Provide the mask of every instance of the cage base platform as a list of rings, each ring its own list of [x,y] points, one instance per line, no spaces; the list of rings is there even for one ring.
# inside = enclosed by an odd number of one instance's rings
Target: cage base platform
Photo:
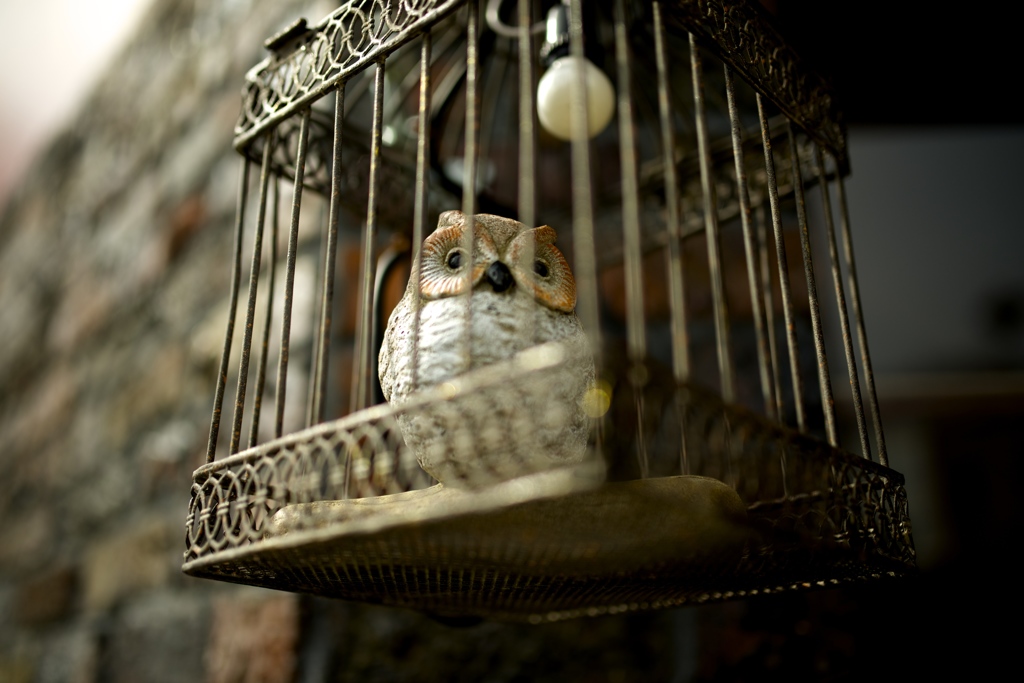
[[[184,572],[196,576],[343,599],[418,609],[448,616],[474,615],[509,620],[540,621],[698,603],[802,586],[836,584],[839,576],[849,579],[898,573],[899,566],[872,566],[852,556],[827,559],[827,552],[801,558],[799,570],[779,565],[776,547],[770,567],[764,560],[765,535],[731,486],[707,477],[677,476],[608,484],[552,497],[512,485],[474,493],[441,487],[376,498],[287,505],[267,521],[265,538],[246,546],[220,551],[184,564]]]

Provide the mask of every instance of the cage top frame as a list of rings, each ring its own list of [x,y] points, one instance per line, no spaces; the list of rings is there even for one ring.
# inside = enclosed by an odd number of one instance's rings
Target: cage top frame
[[[271,54],[245,74],[242,111],[235,128],[234,147],[241,153],[261,135],[320,99],[354,75],[389,54],[467,4],[467,0],[403,0],[385,3],[380,0],[349,0],[312,27],[300,19],[264,43]],[[804,61],[781,34],[767,11],[756,2],[712,0],[667,0],[656,4],[662,5],[667,29],[689,32],[738,72],[755,90],[768,99],[834,157],[844,175],[848,169],[845,123],[830,81]]]

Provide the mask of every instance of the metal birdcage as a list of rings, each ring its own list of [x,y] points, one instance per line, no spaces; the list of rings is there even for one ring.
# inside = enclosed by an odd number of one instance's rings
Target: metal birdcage
[[[206,464],[194,472],[183,571],[195,576],[459,615],[535,621],[666,607],[907,574],[916,566],[903,477],[888,466],[860,306],[844,187],[848,164],[843,123],[829,84],[797,56],[758,3],[703,0],[598,3],[351,0],[312,27],[300,20],[265,43],[270,55],[247,74],[234,146],[244,158],[235,228],[228,325],[216,391]],[[534,345],[530,323],[521,333],[529,343],[499,362],[454,369],[449,381],[422,385],[399,405],[383,402],[375,368],[385,326],[407,273],[421,273],[424,242],[439,214],[453,208],[468,219],[486,213],[553,228],[576,277],[576,309],[597,369],[581,404],[591,433],[581,463],[547,469],[492,471],[490,452],[518,464],[551,447],[538,435],[570,361],[559,342]],[[575,66],[567,82],[569,135],[549,132],[538,120],[538,76],[564,57],[591,62],[612,81],[615,119],[603,131],[587,131],[590,80]],[[437,452],[457,463],[482,463],[490,478],[473,480],[468,464],[440,486],[421,467],[402,433],[411,423],[435,430]],[[247,302],[239,308],[244,246],[251,253]],[[230,422],[221,416],[231,374],[236,396]],[[469,286],[452,310],[468,310],[477,290]],[[832,295],[819,297],[817,275],[830,274]]]

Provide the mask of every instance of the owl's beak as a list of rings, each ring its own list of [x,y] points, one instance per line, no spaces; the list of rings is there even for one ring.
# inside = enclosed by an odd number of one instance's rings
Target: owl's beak
[[[495,292],[503,292],[507,290],[515,284],[512,274],[508,267],[500,261],[494,261],[487,269],[485,273],[485,277],[491,284]]]

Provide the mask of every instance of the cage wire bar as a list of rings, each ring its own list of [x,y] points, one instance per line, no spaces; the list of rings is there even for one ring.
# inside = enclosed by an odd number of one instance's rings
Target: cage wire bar
[[[857,280],[849,222],[849,214],[847,205],[843,178],[841,174],[837,174],[837,183],[840,207],[841,225],[851,299],[857,329],[858,339],[867,392],[869,406],[876,439],[876,445],[879,461],[884,466],[888,467],[888,460],[877,397],[874,381],[860,301],[858,280]]]
[[[817,372],[828,442],[833,446],[838,447],[838,439],[834,409],[834,402],[816,285],[812,252],[811,248],[801,166],[792,122],[787,122],[787,136],[789,141],[795,198],[803,268],[807,290],[809,310],[817,364]]]
[[[678,181],[674,157],[675,143],[670,100],[664,25],[661,2],[653,2],[652,13],[656,58],[656,73],[658,93],[659,124],[662,140],[662,162],[664,170],[664,185],[666,212],[667,247],[666,252],[670,302],[673,370],[675,380],[680,383],[688,378],[690,365],[689,352],[689,341],[686,323],[686,301],[683,277],[683,248],[681,242],[681,221],[679,213],[679,201]]]
[[[479,2],[469,2],[466,6],[467,13],[466,24],[465,117],[463,168],[463,186],[461,208],[467,225],[474,225],[477,206],[476,198],[478,183],[478,144],[480,131],[478,82],[479,74]],[[461,297],[465,334],[461,336],[461,363],[467,372],[471,367],[471,312],[471,302],[473,270],[472,265],[464,270]],[[472,230],[466,230],[462,239],[461,248],[469,265],[474,263],[474,234]]]
[[[738,199],[750,294],[751,310],[754,328],[759,372],[765,413],[768,418],[776,417],[774,402],[774,389],[771,379],[771,363],[768,353],[765,327],[766,323],[762,307],[763,298],[759,289],[761,282],[759,275],[753,234],[749,191],[746,171],[744,167],[742,131],[736,100],[731,68],[727,65],[723,65],[730,123],[730,127],[738,191]]]
[[[859,379],[853,352],[849,324],[849,320],[840,270],[832,211],[831,197],[829,192],[824,159],[820,145],[815,145],[815,158],[818,176],[818,183],[821,189],[823,212],[836,300],[839,317],[854,411],[862,454],[870,459],[870,448],[868,442],[861,396]]]
[[[279,230],[279,184],[276,180],[273,184],[273,203],[270,246],[269,244],[269,262],[271,266],[268,270],[266,287],[267,291],[264,322],[256,380],[256,390],[254,394],[249,438],[247,448],[254,448],[257,443],[263,394],[265,386],[267,364],[269,357],[269,343],[273,310],[273,296],[275,280],[275,275],[273,266],[277,261],[277,245]]]
[[[708,260],[710,272],[715,334],[719,373],[719,387],[722,398],[727,402],[733,402],[735,395],[729,327],[727,321],[729,313],[724,291],[720,245],[719,221],[716,192],[716,188],[713,182],[709,149],[709,135],[704,90],[702,61],[695,37],[691,32],[689,39],[698,146]]]
[[[313,28],[301,19],[265,43],[270,55],[247,74],[234,146],[243,156],[233,241],[228,322],[215,392],[206,464],[195,471],[186,526],[185,572],[202,577],[447,613],[535,621],[697,603],[912,573],[914,554],[903,476],[889,469],[861,309],[843,178],[848,169],[842,119],[827,83],[802,62],[757,3],[710,0],[616,1],[609,10],[568,0],[568,55],[596,59],[615,78],[617,122],[592,140],[587,134],[587,81],[581,65],[569,81],[570,140],[557,144],[537,126],[536,10],[556,4],[512,1],[377,2],[346,2]],[[402,437],[401,425],[419,419],[449,435],[444,445],[457,460],[498,446],[523,459],[544,446],[534,432],[536,417],[521,411],[495,423],[510,395],[524,401],[551,392],[567,361],[557,347],[543,345],[419,391],[401,406],[372,405],[381,308],[395,257],[405,253],[414,283],[423,271],[423,241],[436,212],[458,207],[469,220],[500,200],[526,228],[561,220],[577,284],[577,310],[596,362],[596,382],[586,396],[593,425],[585,466],[465,490],[432,484]],[[814,274],[815,255],[805,189],[820,186],[824,231],[861,455],[841,449],[824,324]],[[310,352],[303,426],[284,428],[289,377],[305,370],[290,358],[298,253],[319,240],[311,339],[295,339],[296,353]],[[252,173],[260,164],[243,335],[234,335]],[[221,413],[232,357],[238,357],[234,412],[225,456],[217,459]],[[355,240],[359,255],[354,291],[338,290],[339,249]],[[286,258],[278,264],[279,183],[291,180]],[[277,375],[271,387],[266,378],[274,306],[281,306]],[[248,385],[258,294],[267,301],[252,390]],[[419,387],[421,302],[413,296],[412,378]],[[752,363],[737,365],[737,325],[752,329]],[[324,196],[326,220],[302,218],[306,191]],[[346,301],[356,306],[354,334],[340,341],[337,320]],[[345,367],[332,358],[339,343],[351,344],[350,385],[336,384]],[[570,179],[560,200],[543,182],[553,167]],[[459,305],[470,330],[471,268],[467,268]],[[273,393],[273,425],[260,431],[264,392]],[[873,462],[861,389],[861,372],[878,455]],[[832,182],[836,183],[843,262],[833,220]],[[511,128],[497,100],[518,97]],[[386,235],[404,236],[408,250],[390,245],[376,261]],[[808,363],[816,364],[817,391],[803,385]],[[536,317],[520,333],[528,346],[536,341]],[[739,295],[748,296],[749,313],[732,313]],[[468,333],[461,352],[467,370],[472,360]],[[251,422],[244,451],[241,434],[246,411]],[[283,290],[275,292],[277,267],[284,267]],[[711,316],[692,303],[705,295]],[[716,373],[697,362],[710,353]],[[799,266],[787,252],[799,241]],[[460,245],[473,264],[469,237]],[[659,281],[651,256],[666,269]],[[263,239],[270,203],[270,240]],[[672,68],[685,58],[690,74]],[[444,161],[460,162],[454,176]],[[649,66],[654,78],[635,78]]]
[[[264,150],[260,176],[260,185],[259,206],[253,243],[253,253],[251,261],[249,289],[241,357],[237,384],[231,436],[230,453],[238,452],[241,436],[245,399],[249,369],[250,354],[255,315],[265,218],[270,175],[270,158],[273,145],[269,141]]]
[[[429,113],[431,100],[430,85],[430,66],[432,47],[431,33],[427,31],[422,36],[419,102],[417,125],[416,168],[415,199],[412,245],[413,254],[410,275],[412,279],[418,280],[422,267],[422,246],[427,218],[427,158],[429,153],[430,125]],[[419,348],[418,339],[420,324],[420,298],[414,298],[413,303],[412,354],[412,380],[414,385],[419,384],[418,371],[419,366],[418,359]]]
[[[518,155],[519,162],[517,198],[518,220],[530,229],[536,227],[536,193],[535,178],[537,170],[537,125],[534,92],[537,82],[534,65],[532,32],[533,28],[532,3],[528,0],[517,0],[516,5],[517,28],[515,32],[515,39],[518,44],[518,56],[519,134]],[[537,318],[532,316],[525,322],[522,336],[531,344],[536,343]],[[528,243],[523,257],[524,261],[532,262],[534,255],[534,243]],[[488,13],[498,6],[494,3],[489,3]]]
[[[787,347],[797,427],[803,433],[807,428],[806,418],[804,410],[803,383],[799,364],[794,317],[794,308],[789,277],[788,258],[782,228],[781,212],[777,179],[771,139],[771,131],[760,92],[757,96],[757,105],[761,128],[769,200],[770,204],[780,291],[782,300]]]
[[[640,198],[635,133],[636,125],[633,113],[630,80],[631,71],[624,4],[622,0],[616,0],[614,7],[615,57],[618,77],[617,100],[621,162],[620,167],[623,191],[622,212],[625,276],[625,295],[627,303],[627,351],[630,368],[628,376],[633,386],[638,429],[636,447],[640,478],[648,478],[650,466],[645,438],[643,386],[647,380],[644,364],[648,349],[644,319],[644,305],[641,263]]]

